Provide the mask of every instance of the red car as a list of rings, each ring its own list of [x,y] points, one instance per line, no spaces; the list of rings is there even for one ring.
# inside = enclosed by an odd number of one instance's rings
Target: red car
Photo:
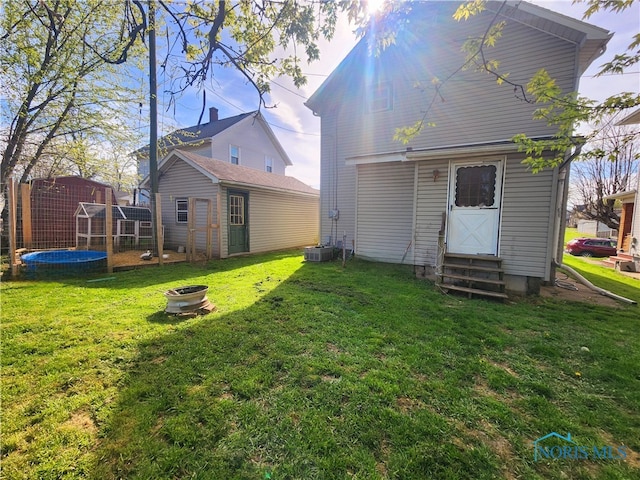
[[[567,242],[566,251],[572,255],[588,257],[602,257],[615,256],[617,253],[616,242],[609,239],[595,238],[577,238]]]

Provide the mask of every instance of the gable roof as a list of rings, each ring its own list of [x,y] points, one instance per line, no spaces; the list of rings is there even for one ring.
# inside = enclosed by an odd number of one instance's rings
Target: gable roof
[[[516,0],[508,0],[507,4],[511,7],[509,11],[505,13],[505,17],[527,24],[533,28],[538,29],[576,44],[579,48],[578,65],[578,76],[582,75],[595,59],[602,55],[606,49],[606,45],[613,36],[608,30],[548,9],[538,5]]]
[[[582,75],[592,62],[605,51],[606,45],[613,35],[605,29],[590,24],[520,0],[507,0],[505,7],[500,10],[501,14],[498,19],[520,23],[576,45],[578,54],[577,76]],[[353,82],[354,75],[359,75],[362,70],[362,59],[366,57],[372,49],[370,35],[366,34],[304,104],[317,114],[334,105],[336,98],[349,82]],[[451,17],[457,6],[456,2],[424,2],[413,6],[410,14],[412,22],[406,22],[398,32],[398,40],[401,34],[411,39],[413,35],[408,31],[428,27],[428,22],[449,21],[453,24],[458,23]],[[488,1],[486,13],[493,18],[503,2]],[[409,47],[408,52],[416,51],[415,47]],[[421,27],[420,22],[427,21],[427,25]],[[396,45],[401,44],[397,40]]]
[[[258,112],[254,111],[226,118],[175,130],[164,136],[158,139],[158,146],[160,149],[165,148],[170,151],[173,148],[187,144],[209,141],[213,137],[232,126],[238,123],[247,117]],[[149,144],[133,152],[137,155],[143,154],[148,156]]]
[[[623,119],[616,123],[616,126],[632,125],[636,124],[640,124],[640,108],[639,108],[623,118]]]
[[[158,144],[167,148],[178,146],[200,140],[208,140],[230,127],[238,123],[249,116],[258,114],[258,112],[254,111],[218,120],[211,121],[204,124],[200,124],[176,130],[167,135],[159,139]]]
[[[179,158],[209,178],[214,182],[232,186],[257,187],[273,190],[290,192],[308,195],[319,196],[319,191],[293,177],[265,172],[259,170],[206,157],[191,152],[180,150],[174,150],[159,164],[159,171],[167,170]]]
[[[166,149],[167,151],[193,144],[211,143],[213,138],[222,132],[241,123],[246,119],[251,119],[260,123],[271,141],[287,166],[293,165],[291,160],[259,110],[254,111],[222,119],[210,121],[204,124],[200,124],[176,130],[162,137],[158,141],[158,145],[159,149]],[[134,151],[136,155],[148,156],[149,145]]]

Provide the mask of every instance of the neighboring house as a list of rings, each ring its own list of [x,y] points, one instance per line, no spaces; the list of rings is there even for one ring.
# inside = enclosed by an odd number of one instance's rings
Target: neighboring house
[[[190,152],[209,158],[213,158],[233,164],[281,175],[285,175],[285,168],[293,164],[260,112],[256,111],[222,119],[218,119],[218,110],[212,106],[209,110],[209,122],[199,125],[177,130],[161,138],[158,142],[158,160],[164,158],[174,149]],[[149,174],[149,151],[148,146],[133,153],[137,156],[139,179],[145,179]],[[138,203],[148,203],[148,191],[141,190]]]
[[[585,234],[603,238],[617,237],[618,232],[615,230],[613,230],[603,223],[595,220],[583,219],[577,220],[576,227],[578,232]]]
[[[292,177],[270,173],[253,168],[205,157],[195,153],[175,149],[159,164],[158,187],[161,197],[162,222],[164,230],[165,248],[175,249],[186,245],[189,222],[189,197],[211,201],[211,212],[205,203],[196,204],[195,226],[200,229],[208,224],[208,214],[212,223],[220,227],[212,236],[212,252],[214,256],[223,258],[235,254],[263,252],[316,244],[318,240],[319,191]],[[209,251],[206,235],[202,231],[196,235],[196,250]],[[148,187],[148,177],[142,185]]]
[[[618,246],[623,252],[633,256],[637,267],[637,271],[640,271],[640,175],[638,175],[638,184],[637,188],[606,197],[606,199],[615,199],[620,201],[622,205],[622,209],[618,239]],[[640,125],[640,109],[637,109],[617,123],[617,125]]]
[[[456,255],[472,263],[476,257],[501,260],[500,283],[505,282],[507,291],[536,292],[542,282],[553,281],[555,260],[561,261],[569,168],[548,169],[534,175],[521,163],[525,156],[510,139],[520,132],[534,138],[550,138],[557,132],[543,121],[532,120],[532,113],[539,105],[527,103],[513,86],[497,83],[492,75],[469,68],[460,68],[466,63],[461,44],[470,37],[482,38],[493,19],[506,21],[501,39],[484,53],[491,59],[500,59],[500,71],[508,72],[510,81],[525,85],[540,68],[545,68],[566,94],[578,90],[579,77],[604,50],[611,35],[605,30],[528,3],[518,2],[488,2],[486,11],[460,23],[451,18],[458,2],[415,2],[411,19],[400,28],[394,43],[377,55],[369,53],[377,50],[367,34],[305,104],[321,119],[321,242],[335,244],[346,234],[349,247],[353,240],[357,256],[385,262],[413,264],[418,269],[441,269],[444,262]],[[413,125],[429,109],[426,121],[431,123],[406,145],[393,139],[396,129]]]
[[[579,220],[585,220],[585,215],[584,213],[586,209],[586,205],[583,204],[579,205],[574,205],[571,210],[567,211],[567,221],[566,226],[570,228],[577,228]]]

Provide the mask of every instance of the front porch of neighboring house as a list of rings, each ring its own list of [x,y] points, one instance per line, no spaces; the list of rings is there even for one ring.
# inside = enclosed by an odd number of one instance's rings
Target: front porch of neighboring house
[[[609,199],[614,199],[618,200],[622,203],[622,207],[620,219],[620,226],[617,239],[618,251],[617,255],[610,257],[603,261],[603,265],[610,267],[623,272],[636,272],[640,271],[640,258],[631,254],[632,242],[636,241],[633,237],[633,227],[634,211],[636,207],[635,202],[637,192],[634,190],[629,191],[607,197]]]

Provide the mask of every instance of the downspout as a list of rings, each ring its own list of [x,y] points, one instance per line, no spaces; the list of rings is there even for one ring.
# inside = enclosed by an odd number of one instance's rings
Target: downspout
[[[570,164],[581,152],[583,144],[579,143],[576,147],[575,151],[559,166],[559,172],[565,170],[564,175],[559,181],[564,181],[562,198],[560,227],[558,234],[558,247],[556,253],[556,259],[552,261],[553,273],[553,278],[555,278],[555,268],[560,268],[567,271],[572,275],[581,283],[596,292],[600,294],[624,303],[631,305],[637,305],[636,301],[620,296],[596,286],[590,282],[580,274],[570,267],[562,264],[562,259],[564,243],[564,234],[566,226],[566,209],[568,200],[569,178],[569,172]],[[557,260],[559,257],[560,261]]]
[[[580,154],[584,143],[578,143],[574,151],[558,168],[558,182],[563,182],[562,189],[562,195],[559,207],[557,226],[557,235],[556,239],[557,243],[552,262],[551,280],[555,280],[555,265],[561,265],[564,248],[564,237],[566,225],[566,212],[568,200],[570,169],[570,164]]]
[[[581,275],[573,269],[565,265],[555,263],[555,266],[564,270],[565,270],[575,277],[579,282],[600,294],[622,302],[631,305],[637,305],[636,301],[620,296],[601,288],[594,285]]]

